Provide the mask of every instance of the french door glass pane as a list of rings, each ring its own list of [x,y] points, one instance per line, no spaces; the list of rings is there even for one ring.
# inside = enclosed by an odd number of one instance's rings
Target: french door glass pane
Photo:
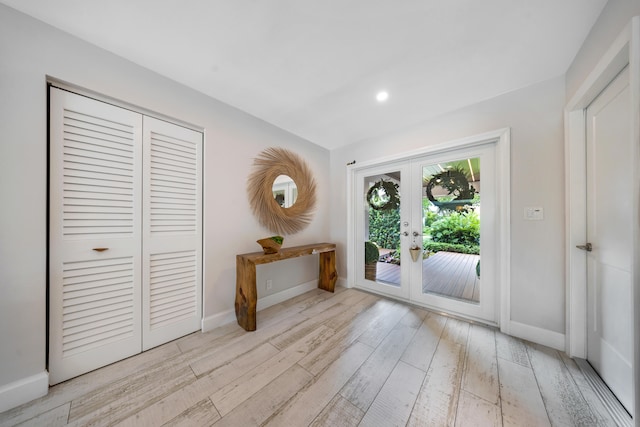
[[[481,181],[480,158],[477,157],[423,166],[422,171],[423,250],[422,269],[422,292],[477,304],[480,300],[480,201]]]
[[[363,184],[366,198],[364,213],[364,239],[365,251],[364,276],[366,280],[380,282],[400,288],[401,282],[400,253],[400,180],[401,175],[399,171],[365,177]]]

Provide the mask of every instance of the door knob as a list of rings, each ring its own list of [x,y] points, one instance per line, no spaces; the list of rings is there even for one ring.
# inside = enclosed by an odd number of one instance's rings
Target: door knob
[[[403,236],[408,236],[409,235],[407,231],[405,231],[400,234]]]
[[[593,248],[591,243],[587,243],[584,245],[577,245],[576,248],[587,251],[587,252],[591,252]]]

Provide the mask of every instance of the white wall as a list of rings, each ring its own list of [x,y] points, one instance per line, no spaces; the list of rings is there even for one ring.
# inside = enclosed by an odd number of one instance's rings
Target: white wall
[[[566,74],[566,99],[570,100],[580,86],[616,38],[630,21],[632,17],[640,15],[640,0],[609,0],[587,37],[581,48],[574,59]]]
[[[235,293],[235,254],[261,250],[254,240],[274,234],[262,228],[252,216],[246,195],[245,182],[250,172],[253,157],[266,147],[277,146],[291,149],[307,160],[318,184],[318,209],[311,225],[304,232],[285,238],[285,246],[329,240],[328,187],[329,155],[328,151],[235,109],[187,88],[4,6],[0,6],[0,255],[0,408],[6,408],[13,387],[45,371],[46,322],[47,100],[46,75],[51,76],[141,107],[203,127],[205,131],[205,169],[204,246],[205,260],[204,315],[209,318],[232,311]],[[291,262],[285,274],[282,269],[271,268],[267,273],[278,290],[317,279],[317,260],[306,257]]]
[[[564,243],[564,204],[563,135],[564,77],[557,78],[485,101],[426,122],[407,131],[357,143],[331,152],[331,180],[333,211],[331,226],[332,239],[339,244],[337,263],[340,277],[349,276],[346,264],[346,164],[352,161],[363,162],[506,127],[511,127],[511,320],[537,330],[549,331],[556,339],[565,332]],[[524,221],[523,212],[525,206],[544,206],[545,221]]]

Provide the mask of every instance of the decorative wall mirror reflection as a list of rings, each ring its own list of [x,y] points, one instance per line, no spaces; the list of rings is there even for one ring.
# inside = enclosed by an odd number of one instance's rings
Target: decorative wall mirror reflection
[[[295,181],[290,177],[286,175],[279,175],[275,180],[272,187],[273,195],[275,199],[281,207],[286,208],[290,208],[295,203],[297,196],[297,187]]]
[[[254,160],[254,170],[248,179],[247,188],[252,211],[262,225],[272,232],[280,234],[293,234],[305,228],[311,221],[316,202],[315,181],[306,162],[293,152],[282,148],[270,147],[261,152]]]

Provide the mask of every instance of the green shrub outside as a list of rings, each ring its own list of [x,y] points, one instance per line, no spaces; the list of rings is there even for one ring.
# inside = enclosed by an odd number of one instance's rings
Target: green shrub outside
[[[423,245],[423,249],[432,252],[444,251],[468,254],[480,255],[480,245],[470,245],[454,244],[438,242],[429,241],[425,241]]]
[[[468,212],[453,212],[433,222],[430,226],[430,235],[433,242],[445,243],[458,245],[471,246],[475,246],[479,245],[480,235],[480,217],[473,211]]]
[[[466,212],[452,212],[444,216],[440,215],[425,208],[425,226],[423,230],[424,236],[430,236],[431,240],[424,240],[424,249],[432,252],[445,251],[472,254],[479,254],[480,224],[480,219],[476,212],[472,211]],[[370,208],[369,213],[369,238],[371,242],[375,242],[378,247],[398,250],[400,245],[400,210],[378,211]],[[424,203],[427,207],[430,203],[426,198]]]
[[[372,209],[369,209],[369,237],[370,241],[375,242],[379,247],[389,249],[398,249],[400,244],[400,214],[399,209],[380,211]]]

